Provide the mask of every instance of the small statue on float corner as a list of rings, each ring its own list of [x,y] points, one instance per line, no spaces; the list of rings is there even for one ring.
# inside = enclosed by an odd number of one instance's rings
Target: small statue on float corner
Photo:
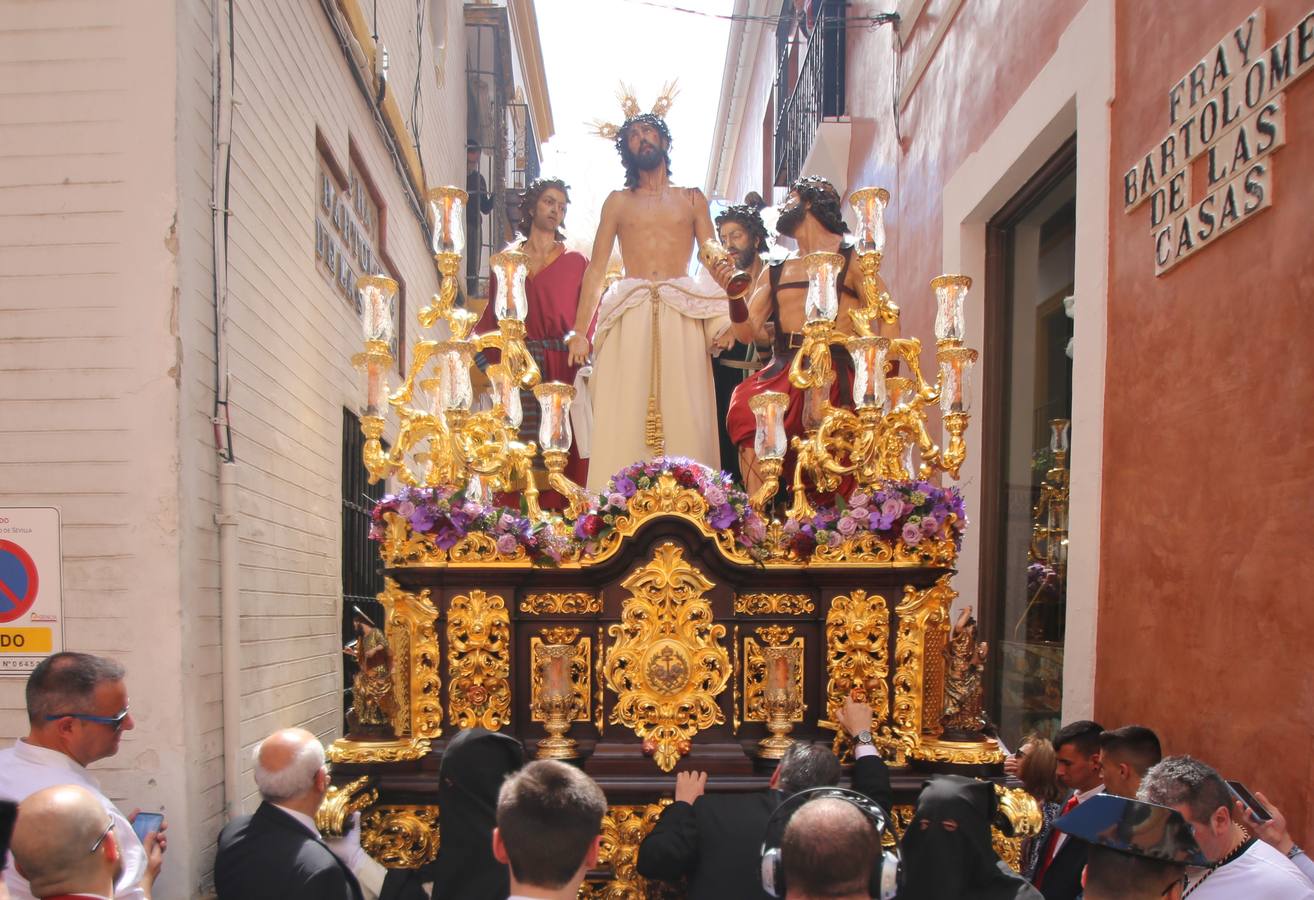
[[[397,707],[392,684],[392,657],[385,634],[366,613],[357,606],[353,608],[353,630],[356,638],[344,647],[343,652],[354,661],[357,670],[352,679],[352,705],[347,714],[348,729],[352,736],[376,738],[394,738],[392,722]]]
[[[987,642],[977,640],[977,623],[970,605],[961,611],[950,635],[946,649],[945,711],[940,723],[944,730],[942,739],[954,741],[983,741],[986,721],[983,709],[983,673],[988,646]]]

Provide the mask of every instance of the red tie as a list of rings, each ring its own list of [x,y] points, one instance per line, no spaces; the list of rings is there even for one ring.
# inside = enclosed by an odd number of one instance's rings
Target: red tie
[[[1053,861],[1056,854],[1058,841],[1061,834],[1057,829],[1053,829],[1047,841],[1039,868],[1034,879],[1035,886],[1039,888],[1043,885],[1044,877]],[[1074,792],[1061,809],[1060,818],[1075,808],[1078,804],[1078,795]]]

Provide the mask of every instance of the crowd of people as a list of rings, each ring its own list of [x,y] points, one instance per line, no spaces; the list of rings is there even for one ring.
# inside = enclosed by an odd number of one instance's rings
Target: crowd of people
[[[888,770],[871,739],[871,707],[849,700],[836,717],[855,745],[849,788],[840,787],[842,766],[830,747],[799,741],[790,747],[763,792],[709,791],[706,772],[677,773],[673,798],[639,848],[636,871],[645,878],[681,885],[690,899],[731,897],[932,900],[1095,900],[1192,897],[1196,900],[1314,900],[1314,863],[1291,838],[1281,810],[1262,793],[1251,794],[1193,756],[1163,756],[1158,735],[1138,724],[1107,731],[1091,720],[1069,723],[1050,739],[1031,735],[1004,766],[1041,805],[1044,828],[1023,844],[1021,874],[1012,870],[994,851],[991,826],[1008,828],[992,782],[950,774],[926,780],[894,853],[883,847],[894,797]],[[578,768],[557,761],[527,761],[522,745],[513,737],[476,728],[462,731],[448,743],[438,772],[442,838],[436,860],[419,870],[384,870],[361,850],[358,824],[344,838],[324,840],[314,819],[331,780],[321,741],[307,730],[289,727],[257,743],[253,757],[259,809],[227,824],[219,836],[213,877],[219,900],[419,900],[430,897],[481,900],[572,898],[598,861],[606,799],[600,787]],[[25,688],[30,733],[0,753],[0,801],[18,805],[0,898],[149,898],[165,861],[167,824],[118,809],[86,767],[117,752],[122,733],[133,728],[124,669],[111,659],[67,651],[51,656],[32,673]]]

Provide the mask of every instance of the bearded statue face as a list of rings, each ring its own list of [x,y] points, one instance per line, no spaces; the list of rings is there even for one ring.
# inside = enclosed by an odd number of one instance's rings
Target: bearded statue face
[[[780,212],[776,224],[776,228],[779,233],[792,238],[807,212],[806,204],[796,191],[791,191],[780,207]]]

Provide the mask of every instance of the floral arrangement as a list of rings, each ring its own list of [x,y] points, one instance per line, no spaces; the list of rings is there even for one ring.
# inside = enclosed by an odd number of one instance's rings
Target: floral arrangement
[[[473,501],[465,495],[464,487],[444,487],[407,487],[378,501],[372,511],[370,539],[383,540],[385,514],[393,513],[408,521],[413,531],[429,535],[437,548],[447,551],[471,533],[485,533],[494,540],[500,554],[514,555],[519,547],[524,547],[531,557],[558,562],[570,547],[570,539],[541,524],[534,524],[523,511]]]
[[[943,488],[926,481],[890,482],[873,493],[855,492],[847,500],[836,494],[835,505],[819,508],[814,516],[800,520],[792,518],[784,522],[784,532],[794,553],[801,558],[809,557],[818,546],[838,547],[844,540],[869,533],[891,544],[900,542],[913,549],[925,540],[952,539],[958,548],[967,524],[963,497],[955,487]]]
[[[738,544],[756,559],[765,558],[766,523],[750,505],[747,493],[735,484],[728,473],[715,470],[689,458],[663,456],[629,465],[611,478],[599,498],[597,506],[579,518],[575,524],[574,534],[584,545],[584,556],[592,555],[599,541],[615,528],[618,517],[627,513],[629,500],[639,491],[655,487],[663,474],[670,474],[679,486],[697,491],[708,505],[706,520],[709,527],[716,531],[731,530]]]
[[[372,512],[371,539],[383,540],[387,513],[404,519],[415,533],[428,535],[439,550],[450,550],[471,533],[484,533],[495,542],[499,554],[512,556],[522,547],[533,560],[553,565],[568,556],[586,559],[598,555],[604,539],[617,528],[619,518],[629,512],[629,500],[640,491],[654,488],[663,474],[669,474],[680,487],[694,490],[707,502],[706,523],[712,530],[729,531],[748,556],[761,562],[780,550],[761,516],[750,507],[747,493],[734,483],[731,476],[684,457],[661,457],[627,466],[615,475],[568,531],[551,522],[534,523],[523,511],[471,500],[462,487],[407,487],[378,501]],[[956,488],[943,488],[925,481],[892,482],[871,493],[857,492],[846,499],[837,494],[833,505],[819,508],[811,518],[786,520],[782,531],[789,550],[799,559],[808,559],[818,546],[837,547],[845,540],[870,534],[888,543],[914,548],[924,541],[951,539],[958,547],[967,524],[962,496]]]

